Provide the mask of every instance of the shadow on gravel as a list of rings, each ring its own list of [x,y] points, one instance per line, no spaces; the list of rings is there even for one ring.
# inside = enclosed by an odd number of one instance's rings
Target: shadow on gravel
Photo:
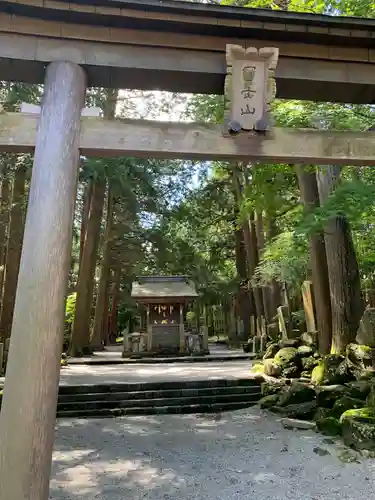
[[[217,427],[227,423],[225,414],[201,415],[181,415],[168,420],[170,424],[166,424],[162,417],[143,416],[118,419],[64,420],[57,421],[56,430],[58,435],[63,435],[62,439],[58,437],[54,449],[50,498],[54,500],[116,500],[146,498],[142,495],[151,489],[157,491],[167,485],[169,489],[178,490],[184,487],[187,478],[195,468],[188,459],[185,470],[183,466],[184,456],[190,450],[179,446],[180,436],[190,432],[190,439],[191,450],[208,451],[203,443],[209,435],[217,434]],[[229,440],[235,439],[236,435],[224,433],[223,437]],[[167,462],[178,464],[178,470],[167,466]],[[164,444],[160,447],[161,453],[154,447],[155,443]],[[162,499],[172,498],[163,493]]]
[[[278,420],[254,407],[248,410],[210,415],[149,416],[96,420],[61,420],[57,422],[51,485],[51,500],[229,500],[369,500],[373,497],[375,480],[375,460],[369,460],[359,463],[344,464],[338,458],[338,445],[324,445],[324,437],[312,431],[295,431],[284,429]],[[316,446],[324,446],[328,451],[327,456],[319,456],[313,451]]]

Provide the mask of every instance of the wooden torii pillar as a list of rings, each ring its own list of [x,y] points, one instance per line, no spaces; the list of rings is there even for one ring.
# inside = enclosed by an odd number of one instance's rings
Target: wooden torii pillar
[[[72,62],[52,62],[47,69],[34,160],[19,276],[6,377],[0,420],[0,500],[48,500],[51,465],[63,335],[64,299],[67,289],[72,231],[72,224],[78,173],[80,125],[86,87],[86,77],[82,68]]]

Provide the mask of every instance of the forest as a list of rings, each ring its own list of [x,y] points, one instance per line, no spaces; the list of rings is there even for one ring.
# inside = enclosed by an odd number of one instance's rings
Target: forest
[[[258,332],[260,317],[268,325],[274,323],[278,305],[289,305],[296,325],[303,314],[301,287],[306,280],[313,282],[320,354],[343,353],[347,345],[355,339],[361,318],[366,307],[375,307],[375,260],[373,227],[375,220],[375,177],[373,169],[368,167],[231,163],[127,158],[97,158],[81,157],[79,181],[76,198],[68,293],[66,297],[66,309],[64,346],[70,355],[79,356],[93,352],[121,332],[137,314],[130,297],[131,283],[136,275],[177,274],[190,275],[200,293],[195,312],[208,324],[210,334],[224,333],[233,345],[246,341]],[[0,157],[1,172],[0,225],[0,344],[10,338],[33,158],[29,155],[2,153]],[[91,88],[87,93],[86,106],[99,106],[106,119],[141,118],[222,123],[224,107],[223,97],[214,95],[175,95],[170,93]],[[277,100],[273,104],[273,117],[277,126],[364,131],[375,125],[374,106]],[[209,3],[348,16],[373,17],[374,5],[367,1],[256,0],[252,2],[223,0]],[[41,104],[42,86],[1,81],[1,103],[4,111],[18,111],[22,102]]]

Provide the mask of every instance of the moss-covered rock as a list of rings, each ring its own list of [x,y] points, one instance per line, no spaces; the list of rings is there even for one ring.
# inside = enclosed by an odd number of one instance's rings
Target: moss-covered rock
[[[346,348],[346,356],[349,361],[355,365],[363,369],[373,368],[374,364],[375,356],[375,349],[370,347],[366,345],[362,345],[351,343]]]
[[[345,359],[338,367],[336,374],[338,382],[339,383],[346,383],[355,379],[355,378],[350,368],[348,361]]]
[[[272,394],[262,398],[259,403],[260,403],[260,407],[263,409],[267,409],[277,405],[277,404],[279,397],[277,394]]]
[[[332,416],[336,418],[340,418],[341,415],[346,411],[352,409],[357,409],[363,407],[363,401],[358,399],[353,398],[348,396],[344,396],[335,401],[332,410]]]
[[[293,364],[297,364],[298,360],[298,352],[296,348],[294,347],[287,347],[280,349],[275,356],[274,361],[283,369]]]
[[[280,349],[278,343],[272,343],[268,345],[265,353],[263,357],[263,360],[269,359],[273,359],[277,353]]]
[[[355,409],[349,410],[342,414],[340,421],[342,429],[342,434],[345,444],[359,450],[365,449],[370,450],[375,450],[375,413],[373,409],[365,407],[360,409]]]
[[[339,384],[351,381],[353,379],[353,375],[349,372],[348,367],[343,357],[339,355],[327,355],[322,358],[312,372],[312,382],[318,385],[330,385]]]
[[[285,383],[281,381],[277,380],[266,380],[261,383],[261,392],[262,396],[266,396],[276,394],[278,394],[285,385]]]
[[[320,385],[324,383],[325,379],[325,368],[323,360],[322,359],[314,369],[313,368],[311,379],[314,384]]]
[[[364,312],[362,317],[360,323],[356,338],[356,343],[367,345],[371,347],[375,347],[375,308],[367,308]]]
[[[265,359],[263,363],[264,369],[264,373],[269,376],[274,377],[278,377],[282,374],[282,369],[279,364],[278,364],[273,360],[275,359]]]
[[[314,353],[314,349],[310,346],[304,345],[302,345],[297,348],[298,354],[301,357],[311,357]]]
[[[322,433],[327,435],[334,436],[341,435],[341,425],[338,419],[332,416],[329,416],[316,420],[317,427]]]
[[[305,357],[301,359],[301,362],[303,370],[307,371],[311,371],[319,364],[319,360],[313,357],[314,356],[308,356],[310,357]]]
[[[375,412],[375,385],[371,385],[369,393],[367,396],[366,401],[366,406],[370,408]]]
[[[346,351],[346,359],[350,370],[354,377],[358,380],[364,380],[369,379],[375,376],[375,349],[370,347],[366,345],[361,345],[352,343],[347,346]]]
[[[298,382],[293,382],[289,387],[285,387],[280,391],[279,406],[284,406],[296,403],[302,403],[316,400],[315,389],[309,385]]]
[[[348,389],[348,393],[347,394],[351,397],[363,400],[367,400],[366,399],[370,392],[372,385],[371,381],[369,380],[357,380],[355,381],[349,382],[345,384]]]
[[[301,374],[301,367],[294,364],[286,367],[282,370],[282,376],[286,378],[290,378],[294,379],[299,378]]]
[[[330,416],[331,416],[331,412],[332,410],[328,408],[318,407],[317,408],[315,414],[314,412],[313,420],[317,421],[327,417]]]
[[[285,348],[293,347],[298,348],[299,345],[301,344],[300,339],[296,338],[297,339],[284,339],[279,341],[278,344],[280,349]]]
[[[375,411],[371,408],[367,407],[363,407],[359,409],[352,409],[348,410],[342,414],[340,418],[340,422],[341,424],[347,419],[353,418],[360,422],[364,422],[375,425]]]
[[[296,418],[308,420],[312,419],[317,407],[316,405],[316,401],[308,401],[306,402],[290,404],[285,406],[280,406],[279,404],[275,406],[270,407],[270,410],[285,417]]]
[[[337,385],[319,386],[316,387],[316,394],[317,402],[318,406],[331,409],[336,401],[349,393],[349,388],[343,385]]]
[[[256,363],[252,366],[251,371],[253,373],[264,373],[264,365],[260,363]]]

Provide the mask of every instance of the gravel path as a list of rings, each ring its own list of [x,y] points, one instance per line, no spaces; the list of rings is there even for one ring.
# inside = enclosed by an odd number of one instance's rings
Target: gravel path
[[[275,417],[255,408],[214,416],[195,416],[131,417],[113,420],[59,420],[57,427],[50,497],[54,500],[194,500],[372,500],[375,492],[375,460],[361,459],[361,463],[346,463],[341,460],[343,445],[327,444],[323,437],[311,431],[296,431],[284,429]],[[319,445],[322,456],[313,451]]]

